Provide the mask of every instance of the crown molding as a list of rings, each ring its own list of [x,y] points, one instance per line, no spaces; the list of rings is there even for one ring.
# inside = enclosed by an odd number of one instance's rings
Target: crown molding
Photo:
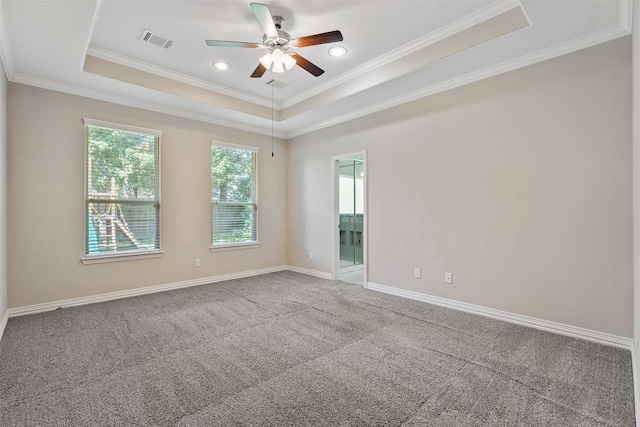
[[[15,72],[15,64],[6,23],[4,11],[2,2],[0,2],[0,57],[2,61],[7,78],[8,78],[10,81]]]
[[[457,33],[501,14],[511,9],[519,7],[523,10],[520,0],[499,0],[487,6],[396,49],[335,78],[287,100],[273,105],[276,110],[282,110],[305,100],[396,60]],[[271,101],[260,97],[252,96],[244,92],[235,90],[178,72],[141,61],[104,49],[93,46],[88,46],[86,54],[108,61],[164,77],[263,106],[272,107]],[[99,12],[100,4],[97,5],[96,17]]]
[[[574,40],[491,66],[445,81],[393,98],[358,109],[308,127],[298,129],[286,135],[288,139],[316,131],[394,107],[481,80],[551,59],[621,37],[630,34],[630,29],[621,24]]]
[[[633,24],[633,18],[632,20],[633,12],[633,6],[634,0],[619,0],[620,8],[620,24],[629,34],[632,32]]]
[[[266,107],[278,109],[281,107],[278,104],[262,98],[250,95],[240,91],[234,90],[191,76],[141,61],[101,48],[91,45],[93,34],[100,12],[103,0],[97,0],[97,4],[85,50],[85,56],[90,55],[105,60],[177,81],[221,94]]]
[[[268,136],[272,135],[271,127],[262,127],[250,125],[242,122],[222,119],[217,119],[208,114],[201,114],[179,108],[169,106],[162,104],[150,102],[102,91],[80,87],[75,85],[48,80],[31,76],[14,73],[13,78],[9,80],[13,82],[83,97],[156,112],[226,127]],[[286,134],[274,129],[273,136],[279,138],[286,138]]]
[[[279,138],[288,139],[303,135],[394,107],[510,71],[550,59],[615,39],[630,34],[630,28],[621,21],[620,25],[543,50],[492,66],[390,99],[370,105],[310,126],[293,130],[289,132],[274,131],[274,136]],[[209,115],[196,113],[160,104],[143,101],[119,95],[79,87],[74,85],[56,82],[15,73],[3,56],[3,60],[10,81],[66,93],[148,110],[213,124],[265,135],[271,135],[271,129],[266,127],[252,126],[240,122],[213,118]],[[621,0],[627,5],[633,2]]]
[[[93,46],[90,46],[87,51],[87,55],[93,56],[108,61],[177,81],[228,96],[269,108],[272,108],[271,100],[268,100],[235,90],[175,71],[157,66],[141,61],[104,49]],[[272,106],[277,110],[281,109],[281,105],[276,102]]]
[[[378,68],[415,52],[439,41],[465,30],[514,8],[519,7],[524,11],[520,0],[499,0],[481,9],[442,27],[379,57],[340,75],[333,79],[304,92],[281,103],[281,108],[285,109],[303,101],[372,71]],[[530,26],[531,22],[525,12],[524,13]]]
[[[89,31],[89,34],[86,40],[84,50],[85,54],[85,58],[91,46],[91,42],[93,38],[94,31],[101,11],[103,0],[96,0],[96,7],[94,13]]]
[[[620,0],[620,25],[546,49],[470,73],[355,110],[309,126],[286,131],[273,130],[273,137],[289,139],[342,123],[474,82],[618,38],[630,34],[632,30],[632,18],[633,0]],[[128,97],[17,73],[6,26],[2,4],[0,0],[0,55],[8,80],[14,82],[70,94],[157,112],[264,135],[272,136],[271,126],[256,126],[232,120],[216,119],[208,114],[201,114],[186,110],[157,103],[142,101]],[[416,50],[428,43],[445,37],[451,32],[455,32],[515,7],[522,6],[519,0],[506,0],[497,2],[422,38],[358,68],[314,89],[314,93],[306,92],[295,98],[295,103],[300,101],[349,80]],[[157,67],[95,47],[87,47],[89,53],[98,57],[160,75]],[[176,73],[166,69],[166,77],[211,90],[217,91],[219,86],[184,75],[176,79]],[[253,98],[245,94],[240,94],[241,98],[250,102],[259,102],[268,107],[272,106],[260,98]],[[229,96],[237,97],[238,92],[223,88]],[[292,101],[278,105],[277,109],[286,108]],[[98,0],[97,17],[102,0]]]

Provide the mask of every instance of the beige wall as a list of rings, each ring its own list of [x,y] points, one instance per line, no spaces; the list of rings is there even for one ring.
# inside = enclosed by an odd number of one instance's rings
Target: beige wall
[[[8,247],[9,308],[288,264],[330,273],[332,249],[331,200],[331,156],[363,150],[368,151],[369,281],[626,337],[632,336],[631,57],[628,37],[294,139],[287,145],[277,140],[275,159],[270,156],[270,137],[12,83],[8,87]],[[162,130],[162,258],[83,266],[83,116]],[[209,144],[212,139],[260,146],[260,249],[209,253]],[[442,283],[445,270],[454,273],[453,286]],[[413,267],[422,267],[422,279],[413,278]],[[200,269],[193,266],[195,257],[203,260]],[[0,244],[0,276],[3,249]]]
[[[638,348],[638,330],[640,326],[640,117],[640,3],[635,0],[633,6],[633,32],[632,36],[633,88],[633,120],[632,124],[633,130],[633,243],[634,250],[633,263],[633,295],[634,317],[633,322],[634,340],[633,344],[634,362],[636,361]],[[636,405],[636,416],[637,424],[640,425],[640,397],[636,391],[635,401]],[[636,368],[634,381],[636,385],[640,384],[640,372]]]
[[[275,157],[271,157],[271,137],[264,136],[161,114],[17,84],[9,83],[8,179],[9,267],[9,307],[16,307],[104,293],[278,266],[286,264],[286,146],[276,139]],[[90,265],[80,264],[84,246],[83,236],[84,150],[83,116],[164,131],[161,142],[161,177],[162,181],[161,236],[164,254],[161,258]],[[259,147],[259,248],[210,253],[210,145],[212,139]],[[202,267],[194,268],[195,257],[201,259]]]
[[[2,62],[0,60],[0,328],[7,312],[7,296],[8,292],[7,285],[7,80]],[[0,329],[0,338],[3,331]]]
[[[366,150],[368,174],[369,256],[368,281],[625,337],[631,337],[632,311],[631,63],[630,36],[304,136],[289,141],[289,248],[289,264],[325,272],[332,271],[331,156]],[[444,285],[444,272],[453,272],[453,285]],[[413,278],[414,267],[422,267],[422,279]],[[306,255],[313,250],[313,261]]]

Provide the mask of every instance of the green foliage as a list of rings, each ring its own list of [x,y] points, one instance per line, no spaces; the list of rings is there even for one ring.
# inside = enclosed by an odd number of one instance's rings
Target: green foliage
[[[253,193],[253,174],[255,158],[255,153],[251,151],[218,146],[212,146],[212,201],[241,202],[248,202],[252,201]]]
[[[91,184],[90,193],[108,193],[115,192],[117,199],[156,199],[156,172],[155,167],[156,151],[155,136],[93,126],[88,126],[88,152],[91,165]]]
[[[256,153],[252,151],[218,146],[213,145],[212,150],[212,215],[213,219],[212,236],[212,243],[216,244],[235,243],[257,240],[255,227],[256,215],[254,202],[256,163]]]

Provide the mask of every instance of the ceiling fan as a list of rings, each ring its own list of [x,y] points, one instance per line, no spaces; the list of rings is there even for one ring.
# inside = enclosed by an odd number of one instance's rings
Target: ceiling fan
[[[260,78],[271,67],[273,72],[280,73],[290,69],[296,64],[316,77],[324,74],[323,70],[292,50],[299,48],[342,41],[343,37],[340,31],[333,31],[292,39],[289,34],[281,30],[284,19],[279,16],[272,16],[266,4],[257,3],[249,3],[264,33],[262,43],[239,42],[235,41],[207,40],[205,41],[208,46],[221,47],[232,47],[269,49],[268,53],[260,58],[260,62],[252,74],[251,78]]]

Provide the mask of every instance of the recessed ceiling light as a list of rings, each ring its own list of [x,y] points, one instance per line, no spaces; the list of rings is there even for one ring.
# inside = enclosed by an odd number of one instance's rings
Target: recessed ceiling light
[[[346,55],[347,51],[347,49],[343,47],[339,46],[335,46],[337,47],[332,47],[329,51],[329,53],[331,56],[338,57]]]
[[[213,65],[216,69],[224,71],[228,70],[232,67],[227,63],[223,62],[215,62]]]

